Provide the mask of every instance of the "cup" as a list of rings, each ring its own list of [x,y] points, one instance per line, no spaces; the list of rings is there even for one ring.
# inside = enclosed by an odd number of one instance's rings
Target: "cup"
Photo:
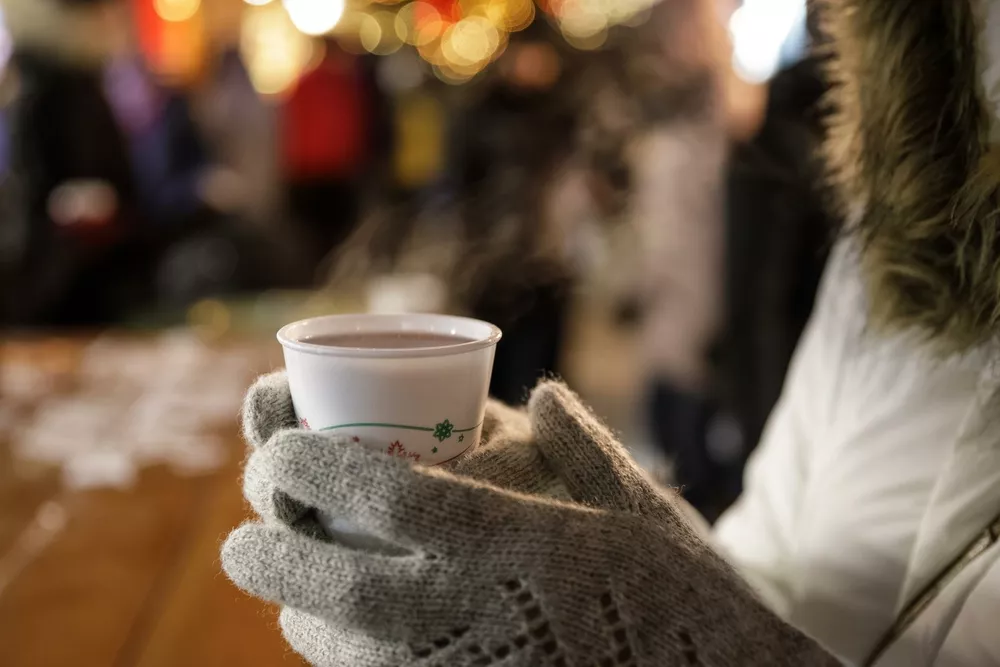
[[[426,314],[354,314],[318,317],[297,322],[280,329],[277,336],[282,346],[295,413],[304,428],[328,432],[363,444],[391,456],[426,465],[437,465],[456,458],[480,440],[496,345],[503,334],[493,324],[461,317]],[[403,344],[390,346],[394,336]],[[342,346],[336,341],[350,341]]]

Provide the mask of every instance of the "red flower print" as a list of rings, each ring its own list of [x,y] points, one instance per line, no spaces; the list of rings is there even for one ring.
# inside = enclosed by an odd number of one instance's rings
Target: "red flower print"
[[[300,426],[305,429],[309,429],[311,428],[306,418],[303,418],[299,420]]]
[[[395,441],[389,445],[386,454],[392,457],[404,458],[409,459],[415,462],[419,462],[421,455],[418,453],[414,453],[408,452],[405,446],[400,441]]]
[[[360,438],[357,436],[353,436],[352,438],[352,442],[357,443],[361,442],[360,441]]]

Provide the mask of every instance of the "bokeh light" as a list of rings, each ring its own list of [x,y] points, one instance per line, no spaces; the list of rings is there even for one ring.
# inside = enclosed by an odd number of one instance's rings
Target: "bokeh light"
[[[440,38],[446,29],[447,25],[436,8],[428,2],[418,0],[402,6],[397,13],[394,21],[396,34],[404,42],[419,47],[424,46]]]
[[[311,39],[300,32],[292,22],[281,4],[273,3],[264,6],[248,8],[244,16],[241,37],[241,53],[250,75],[251,81],[258,92],[267,95],[279,94],[291,87],[313,59],[315,54],[315,47]]]
[[[217,340],[229,332],[232,322],[232,315],[228,306],[224,303],[215,299],[205,299],[196,303],[189,308],[187,315],[188,325],[201,337],[208,340]]]
[[[744,80],[756,83],[765,81],[773,76],[780,64],[783,46],[797,24],[804,23],[806,10],[805,0],[748,0],[734,12],[730,20],[729,28],[733,43],[733,64],[735,72]]]
[[[359,37],[362,45],[366,51],[378,55],[387,55],[396,51],[401,47],[403,42],[398,35],[395,24],[395,15],[387,11],[377,11],[373,13],[364,15],[361,19],[359,30]]]
[[[4,18],[3,9],[0,5],[0,74],[2,74],[6,69],[13,51],[13,42],[10,33],[7,28]]]
[[[535,16],[535,6],[532,0],[481,0],[468,9],[468,16],[481,16],[489,20],[497,29],[509,32],[515,32],[525,29],[533,20]]]
[[[597,35],[608,28],[609,20],[604,3],[600,0],[568,0],[562,4],[559,22],[562,32],[569,37],[584,40]]]
[[[163,20],[171,22],[181,22],[186,21],[194,17],[198,12],[201,6],[201,0],[154,0],[154,8],[156,12]]]
[[[334,29],[344,13],[345,7],[345,0],[282,0],[292,22],[299,30],[308,35],[316,36],[326,34]]]
[[[651,8],[654,3],[650,0],[619,0],[615,2],[608,3],[607,8],[609,23],[616,24],[634,25],[643,22],[647,19]],[[637,17],[641,20],[636,21]]]
[[[470,69],[478,71],[487,64],[496,51],[500,41],[499,34],[495,26],[486,18],[479,16],[473,16],[461,20],[447,30],[441,44],[442,52],[444,56],[452,66],[463,70]]]
[[[521,43],[512,49],[500,63],[503,71],[507,78],[520,87],[541,90],[549,88],[558,80],[561,74],[562,64],[558,53],[553,45],[547,42]]]
[[[595,33],[581,36],[571,33],[564,33],[564,37],[569,44],[575,48],[581,50],[595,50],[601,48],[607,41],[608,37],[608,33],[607,29],[603,29]]]
[[[471,75],[456,71],[448,66],[442,66],[434,65],[432,69],[436,78],[445,83],[451,85],[460,85],[469,81],[474,74]]]

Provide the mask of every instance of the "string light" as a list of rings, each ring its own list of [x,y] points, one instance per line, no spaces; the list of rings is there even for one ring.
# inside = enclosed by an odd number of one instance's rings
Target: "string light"
[[[396,52],[405,44],[412,46],[422,59],[431,65],[436,77],[449,83],[462,83],[474,77],[506,51],[511,34],[525,29],[534,22],[538,9],[549,15],[568,43],[579,49],[598,49],[606,43],[611,27],[619,25],[637,25],[646,20],[655,0],[364,0],[360,3],[349,0],[244,0],[248,11],[272,8],[280,9],[281,18],[272,13],[269,20],[280,22],[280,26],[263,26],[264,21],[245,20],[244,50],[252,51],[251,77],[260,92],[272,94],[285,90],[304,70],[316,46],[310,42],[294,39],[285,28],[287,23],[300,37],[333,34],[347,52],[386,55]],[[168,15],[179,16],[200,4],[201,0],[152,0],[158,5],[169,6]],[[543,80],[551,75],[547,68]]]
[[[304,34],[316,36],[325,34],[333,30],[343,15],[345,8],[345,0],[283,0],[284,5],[293,24]]]

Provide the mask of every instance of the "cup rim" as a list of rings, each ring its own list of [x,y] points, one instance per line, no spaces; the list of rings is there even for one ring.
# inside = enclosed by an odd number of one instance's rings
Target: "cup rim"
[[[502,339],[502,331],[496,326],[488,322],[471,318],[439,314],[409,313],[389,314],[355,313],[330,315],[308,318],[285,325],[277,333],[277,341],[285,348],[312,355],[363,358],[378,358],[391,359],[451,356],[475,351],[496,345]],[[468,342],[451,345],[415,348],[385,348],[339,347],[304,342],[295,338],[295,330],[319,323],[347,324],[351,319],[360,321],[398,324],[410,319],[415,325],[396,330],[450,334],[440,329],[454,329],[460,326],[484,326],[489,333]],[[428,323],[421,328],[420,322]],[[372,327],[371,332],[380,331]],[[432,325],[437,325],[437,331]]]

